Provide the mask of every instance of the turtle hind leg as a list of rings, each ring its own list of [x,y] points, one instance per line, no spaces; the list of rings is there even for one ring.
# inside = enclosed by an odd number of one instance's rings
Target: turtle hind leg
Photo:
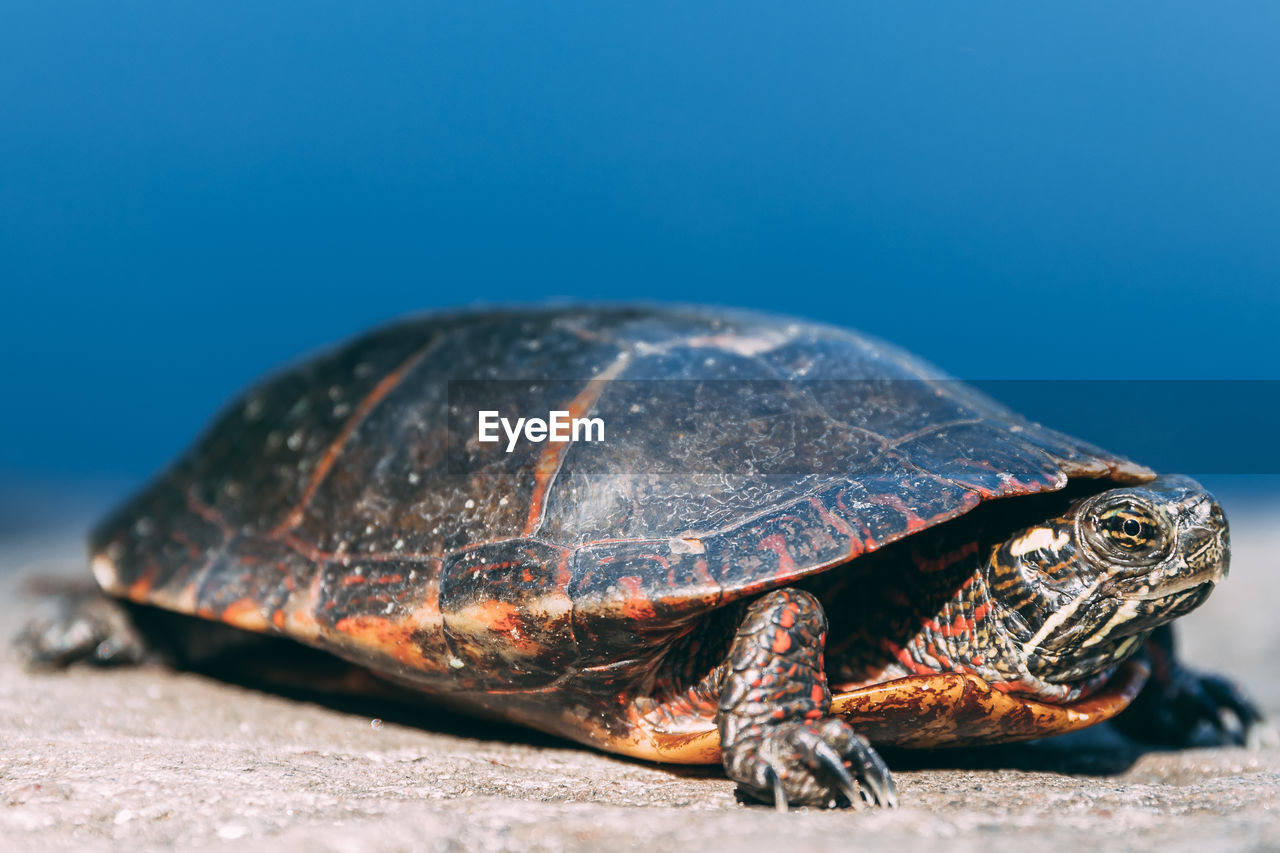
[[[140,630],[126,604],[95,590],[60,594],[54,597],[55,612],[50,616],[38,617],[29,622],[14,639],[15,648],[28,667],[34,669],[57,669],[79,662],[102,666],[127,665],[163,659],[162,655],[154,652],[144,633]]]
[[[862,805],[864,800],[876,805],[897,806],[896,790],[888,769],[869,743],[842,720],[827,716],[831,699],[823,666],[826,619],[818,599],[803,591],[782,588],[752,602],[736,634],[726,664],[717,717],[724,769],[747,795],[785,810],[789,805]]]
[[[1178,747],[1239,745],[1253,748],[1277,743],[1277,732],[1264,718],[1260,710],[1234,682],[1222,676],[1198,672],[1184,666],[1176,655],[1175,637],[1171,624],[1156,628],[1146,642],[1143,653],[1150,665],[1152,674],[1147,684],[1128,709],[1115,718],[1113,724],[1123,733],[1137,740],[1158,745]]]
[[[103,667],[153,663],[216,674],[241,671],[260,675],[263,682],[275,682],[274,672],[279,668],[287,671],[292,663],[279,667],[280,661],[293,661],[301,647],[287,638],[255,633],[198,617],[111,597],[96,589],[64,591],[47,595],[55,608],[53,615],[34,619],[13,639],[19,655],[31,669],[56,669],[79,663]],[[331,656],[317,652],[311,656],[331,661]]]

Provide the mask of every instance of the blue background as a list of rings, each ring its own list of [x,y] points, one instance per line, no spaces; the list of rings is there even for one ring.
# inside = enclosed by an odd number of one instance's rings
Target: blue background
[[[967,378],[1280,378],[1276,323],[1280,310],[1280,5],[1273,3],[810,3],[600,3],[68,2],[6,0],[0,8],[0,487],[13,513],[32,505],[32,483],[132,485],[174,455],[227,397],[263,371],[384,319],[447,304],[557,299],[672,299],[753,306],[860,327],[902,344]]]

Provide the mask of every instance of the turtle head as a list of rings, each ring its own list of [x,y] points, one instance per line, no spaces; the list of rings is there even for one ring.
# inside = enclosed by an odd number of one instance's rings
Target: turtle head
[[[1197,483],[1187,477],[1167,476],[1139,486],[1112,489],[1074,502],[1063,515],[1019,531],[993,550],[986,567],[986,586],[995,609],[1014,643],[1022,649],[1026,668],[1036,679],[1059,684],[1078,681],[1109,670],[1136,650],[1152,629],[1188,612],[1201,604],[1228,570],[1229,544],[1226,517],[1214,498]]]

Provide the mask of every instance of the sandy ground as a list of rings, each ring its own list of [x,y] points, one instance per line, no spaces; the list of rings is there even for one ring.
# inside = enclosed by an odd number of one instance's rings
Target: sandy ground
[[[397,850],[798,849],[939,850],[1121,849],[1174,851],[1280,849],[1280,749],[1140,752],[1105,730],[1034,744],[958,752],[891,754],[904,806],[894,812],[776,812],[742,805],[716,769],[671,769],[610,757],[519,731],[436,714],[295,699],[197,675],[155,668],[28,675],[7,648],[0,652],[0,850],[194,847],[286,851]],[[1232,575],[1202,610],[1183,621],[1185,654],[1193,663],[1239,676],[1274,717],[1280,717],[1280,621],[1274,609],[1280,598],[1280,505],[1241,509],[1228,504],[1234,523],[1235,560]],[[33,606],[16,594],[23,576],[83,573],[77,531],[11,537],[0,546],[0,627],[12,635]]]

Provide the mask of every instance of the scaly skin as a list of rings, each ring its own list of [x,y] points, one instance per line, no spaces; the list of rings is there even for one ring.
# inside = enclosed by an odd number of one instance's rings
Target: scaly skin
[[[864,798],[877,805],[895,806],[898,797],[887,767],[867,741],[843,721],[826,716],[831,702],[823,660],[827,621],[819,601],[807,592],[784,588],[761,597],[750,605],[729,650],[719,701],[718,725],[725,771],[748,795],[772,803],[782,811],[790,805],[833,806],[841,803],[860,806]]]

